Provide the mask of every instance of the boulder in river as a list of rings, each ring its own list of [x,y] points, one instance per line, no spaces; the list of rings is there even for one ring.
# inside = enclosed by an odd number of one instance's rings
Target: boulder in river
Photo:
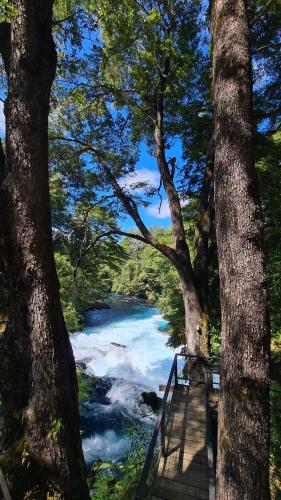
[[[155,411],[155,413],[159,410],[161,402],[161,398],[158,397],[156,393],[152,391],[153,392],[142,392],[143,401],[146,405],[150,406],[154,413]]]

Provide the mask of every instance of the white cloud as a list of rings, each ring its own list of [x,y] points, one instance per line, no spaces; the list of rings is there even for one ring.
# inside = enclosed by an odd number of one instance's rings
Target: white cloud
[[[157,218],[162,219],[170,217],[170,212],[167,200],[163,200],[160,211],[159,212],[159,207],[160,203],[158,204],[154,204],[147,207],[147,212],[152,216]]]
[[[158,188],[160,181],[160,176],[158,172],[154,170],[151,170],[145,167],[138,169],[133,173],[125,176],[120,180],[120,185],[128,189],[132,188],[135,184],[147,182],[149,187]],[[142,193],[146,190],[142,187],[133,190],[138,194]]]
[[[153,204],[147,207],[146,209],[147,211],[150,215],[159,219],[162,219],[170,217],[170,212],[168,203],[167,199],[166,199],[162,201],[160,212],[159,210],[160,202],[159,200],[159,204]],[[186,199],[180,201],[182,207],[186,206],[189,202],[189,201],[190,200]]]
[[[4,104],[1,100],[0,102],[0,137],[4,137],[5,135],[5,123],[4,108]]]

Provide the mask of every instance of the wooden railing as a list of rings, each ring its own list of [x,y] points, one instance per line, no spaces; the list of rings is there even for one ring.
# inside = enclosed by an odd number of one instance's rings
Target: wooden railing
[[[188,371],[188,365],[193,365],[195,361],[201,365],[203,369],[203,379],[199,380],[192,380],[192,382],[199,382],[205,384],[205,401],[207,425],[206,438],[208,454],[209,472],[210,481],[209,494],[210,500],[215,500],[215,480],[213,450],[213,435],[211,421],[209,402],[209,391],[210,375],[214,374],[214,369],[210,359],[203,358],[183,353],[176,353],[173,362],[157,419],[147,453],[139,482],[135,494],[135,500],[144,500],[148,497],[149,491],[156,474],[161,456],[167,457],[169,453],[165,446],[165,436],[166,430],[169,420],[169,406],[171,402],[174,391],[180,384],[189,385],[189,377],[185,376]],[[178,362],[179,358],[183,358],[185,362],[185,369],[183,374],[178,370]],[[218,389],[219,382],[217,381],[212,385]],[[219,371],[216,367],[215,372],[217,375]]]

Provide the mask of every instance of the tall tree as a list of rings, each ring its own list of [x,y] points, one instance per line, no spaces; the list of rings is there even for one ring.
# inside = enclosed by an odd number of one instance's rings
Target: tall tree
[[[133,236],[157,249],[171,261],[179,274],[185,311],[187,345],[191,353],[208,355],[208,286],[209,238],[212,216],[212,147],[207,161],[208,165],[203,182],[196,236],[196,259],[193,265],[185,233],[179,187],[177,183],[177,159],[169,154],[170,142],[180,134],[179,114],[189,100],[193,100],[191,82],[194,75],[194,61],[198,42],[196,34],[200,4],[156,0],[152,2],[130,0],[122,2],[107,2],[97,2],[94,8],[100,27],[100,40],[87,45],[83,57],[79,49],[75,63],[71,60],[64,74],[72,76],[72,81],[63,86],[69,92],[59,130],[65,134],[56,134],[57,139],[73,142],[85,154],[91,157],[91,163],[95,171],[102,172],[102,178],[113,190],[124,211],[132,217],[140,234]],[[135,168],[126,157],[135,139],[146,144],[154,157],[160,174],[159,192],[163,188],[169,205],[173,231],[173,245],[167,245],[157,239],[144,224],[139,208],[139,199],[120,183],[120,178]],[[98,63],[100,68],[96,82],[92,83],[92,68]],[[70,124],[68,117],[75,112],[78,120]],[[129,147],[121,132],[125,129],[129,135]]]
[[[1,403],[4,420],[4,430],[1,442],[0,464],[6,476],[12,499],[33,498],[45,498],[47,493],[56,492],[57,498],[76,499],[89,499],[80,438],[75,365],[68,334],[65,327],[59,296],[59,289],[53,256],[48,182],[48,117],[50,92],[56,69],[56,52],[52,37],[52,0],[14,0],[10,3],[14,9],[10,23],[2,24],[0,33],[1,51],[8,80],[8,95],[5,105],[6,127],[6,146],[1,168],[1,250],[8,294],[7,314],[8,320],[5,330],[0,334],[1,351],[0,378]]]
[[[249,30],[247,18],[246,4],[245,0],[214,0],[212,4],[213,70],[214,115],[215,127],[215,202],[220,282],[221,290],[222,350],[221,368],[222,384],[219,408],[219,441],[217,474],[218,484],[218,499],[269,499],[269,328],[267,302],[266,275],[262,245],[262,222],[257,180],[254,164],[253,144],[252,78],[249,45]]]

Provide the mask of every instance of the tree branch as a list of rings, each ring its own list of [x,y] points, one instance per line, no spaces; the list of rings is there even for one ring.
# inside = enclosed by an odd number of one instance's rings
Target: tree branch
[[[187,246],[186,240],[179,195],[177,190],[174,185],[173,176],[174,171],[173,164],[170,172],[168,163],[166,159],[164,135],[164,120],[163,97],[167,82],[167,79],[170,73],[170,60],[167,56],[164,63],[163,71],[160,80],[157,98],[155,103],[156,115],[156,121],[154,133],[154,137],[156,146],[156,152],[157,164],[168,200],[171,215],[173,232],[175,240],[175,253],[183,260],[191,273],[191,263],[188,245]]]
[[[92,250],[101,239],[114,235],[128,237],[142,242],[146,244],[150,243],[143,237],[142,236],[135,233],[130,233],[115,229],[116,230],[110,230],[100,234],[92,241],[87,245],[83,251],[81,251],[79,256],[76,262],[75,267],[73,271],[73,278],[69,284],[67,288],[68,290],[76,280],[77,272],[82,260],[89,251]]]
[[[83,12],[83,9],[81,9],[69,15],[63,19],[59,20],[53,20],[53,25],[57,25],[61,24],[66,21],[73,18],[74,17],[79,14]]]
[[[122,188],[119,184],[116,178],[113,174],[109,166],[103,153],[99,149],[92,145],[90,145],[76,138],[55,137],[51,137],[50,140],[60,140],[77,143],[84,147],[87,147],[89,151],[91,151],[95,153],[100,163],[102,168],[105,173],[117,196],[122,203],[127,212],[132,217],[141,233],[148,243],[154,244],[154,238],[146,227],[141,218],[138,211],[137,206],[134,200],[125,193]]]
[[[140,232],[142,235],[142,239],[138,236],[128,233],[122,235],[139,239],[159,250],[164,255],[170,259],[175,259],[175,250],[167,245],[161,243],[155,239],[144,223],[140,215],[135,201],[125,193],[112,172],[106,158],[105,154],[99,150],[96,146],[90,145],[76,138],[67,138],[59,136],[54,137],[50,137],[50,140],[61,140],[79,144],[96,155],[103,170],[117,197],[121,202],[126,212],[131,216]]]
[[[259,10],[252,20],[249,21],[249,26],[252,27],[266,12],[268,7],[269,7],[273,0],[268,0],[264,7]]]
[[[2,141],[0,138],[0,187],[2,182],[2,181],[4,177],[5,165],[5,156],[2,143]]]
[[[281,42],[277,42],[275,43],[266,45],[259,47],[254,51],[253,50],[252,54],[255,54],[260,51],[265,50],[269,48],[272,48],[281,46]]]

